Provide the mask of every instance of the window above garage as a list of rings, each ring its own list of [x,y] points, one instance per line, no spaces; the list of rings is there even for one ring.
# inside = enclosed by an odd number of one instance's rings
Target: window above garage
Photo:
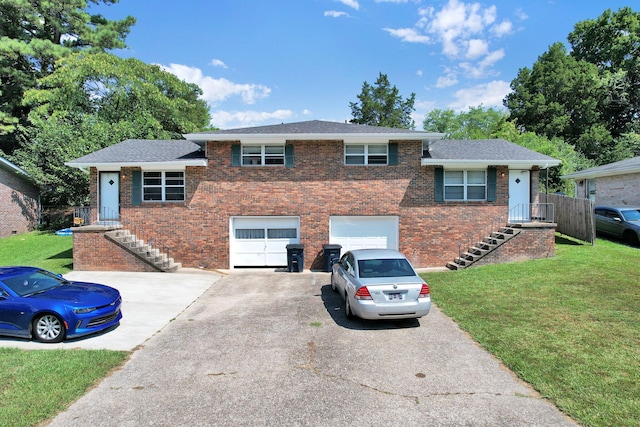
[[[378,144],[364,144],[346,143],[344,146],[344,164],[349,166],[356,165],[395,165],[398,161],[398,143]]]
[[[233,144],[231,148],[232,150],[232,166],[279,166],[294,167],[293,145],[277,144],[264,144],[260,145],[256,144]]]

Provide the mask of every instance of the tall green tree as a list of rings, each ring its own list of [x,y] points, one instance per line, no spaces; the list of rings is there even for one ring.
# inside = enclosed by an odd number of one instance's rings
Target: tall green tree
[[[574,146],[587,157],[593,159],[599,164],[605,163],[616,153],[620,154],[624,152],[619,145],[632,140],[623,136],[638,132],[640,115],[640,14],[627,7],[614,12],[607,10],[597,19],[579,22],[568,36],[570,51],[561,43],[554,43],[548,51],[541,55],[531,69],[523,67],[511,84],[512,92],[504,99],[504,105],[509,109],[511,118],[526,131],[532,131],[550,138],[559,137]]]
[[[445,139],[484,139],[493,138],[495,134],[502,126],[508,117],[507,113],[493,108],[486,108],[479,106],[477,107],[470,107],[468,111],[456,113],[453,109],[442,110],[438,109],[431,110],[425,117],[423,124],[424,131],[435,132],[445,133]]]
[[[100,5],[112,5],[120,0],[0,0],[0,81],[2,81],[2,94],[0,94],[0,113],[6,117],[5,137],[0,140],[0,148],[10,152],[15,146],[14,135],[10,132],[18,119],[24,122],[28,114],[28,107],[22,104],[23,92],[36,86],[37,80],[55,71],[56,60],[72,52],[81,50],[100,51],[125,47],[125,38],[136,21],[132,16],[116,21],[108,20],[99,14],[91,14],[87,11],[89,4]]]
[[[157,66],[147,64],[135,59],[123,59],[107,53],[77,53],[64,57],[55,63],[55,72],[38,80],[38,87],[25,92],[25,102],[31,109],[28,118],[28,126],[21,127],[19,133],[20,146],[13,156],[43,187],[52,190],[44,195],[44,203],[51,205],[67,205],[85,202],[88,192],[88,179],[85,173],[63,166],[65,162],[126,139],[180,139],[182,134],[204,130],[209,124],[210,118],[206,102],[198,98],[203,93],[197,85],[184,82]]]
[[[407,99],[403,99],[395,85],[392,87],[386,74],[380,73],[373,86],[364,81],[361,92],[357,97],[359,101],[349,103],[352,113],[351,123],[364,124],[368,125],[390,127],[412,129],[415,127],[415,123],[411,117],[412,112],[414,111],[415,93],[412,93]]]

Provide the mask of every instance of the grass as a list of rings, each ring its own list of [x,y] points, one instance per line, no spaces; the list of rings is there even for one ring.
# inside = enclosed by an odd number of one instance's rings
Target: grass
[[[58,236],[54,233],[46,232],[33,232],[4,238],[0,240],[0,266],[21,265],[27,265],[34,266],[49,270],[54,272],[63,274],[72,270],[72,236]]]
[[[130,353],[101,350],[46,350],[28,351],[15,348],[0,348],[0,426],[29,426],[40,425],[71,404],[112,371],[123,364]],[[34,232],[0,239],[0,265],[33,265],[59,273],[66,273],[72,269],[72,237],[62,237],[52,233]]]
[[[40,425],[86,393],[88,389],[114,369],[122,365],[129,353],[100,350],[51,350],[27,351],[10,348],[0,348],[0,425],[18,427]]]
[[[637,426],[640,409],[640,250],[598,238],[595,246],[582,245],[569,239],[556,237],[556,256],[552,258],[518,263],[484,266],[461,271],[422,274],[431,287],[433,300],[442,311],[451,317],[483,346],[519,376],[579,423],[590,426]]]

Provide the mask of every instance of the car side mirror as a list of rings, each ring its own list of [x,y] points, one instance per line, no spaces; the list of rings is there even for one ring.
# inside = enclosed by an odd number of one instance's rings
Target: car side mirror
[[[617,217],[614,217],[613,220],[617,222],[622,222],[621,218]]]

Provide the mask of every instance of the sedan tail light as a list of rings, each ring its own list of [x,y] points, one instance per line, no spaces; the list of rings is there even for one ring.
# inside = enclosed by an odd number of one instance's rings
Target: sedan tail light
[[[425,298],[430,296],[430,291],[429,287],[425,282],[422,286],[419,296],[419,298]]]
[[[359,288],[355,294],[354,298],[356,299],[363,300],[371,300],[373,299],[367,287],[363,286],[364,287]]]

